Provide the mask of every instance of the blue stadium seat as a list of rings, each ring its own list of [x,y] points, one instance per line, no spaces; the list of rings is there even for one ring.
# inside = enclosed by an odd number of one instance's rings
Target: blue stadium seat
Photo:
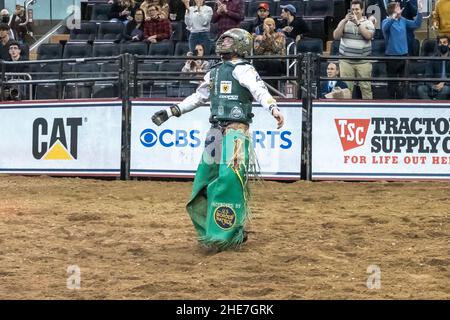
[[[182,42],[177,42],[175,46],[175,50],[174,55],[177,56],[185,56],[190,49],[189,47],[189,43],[185,41],[180,41]]]
[[[113,43],[94,43],[93,48],[93,57],[102,57],[115,56],[119,55],[120,49],[120,48],[119,44]]]
[[[323,52],[323,43],[322,39],[314,38],[303,38],[297,45],[297,52],[300,53],[305,53],[310,52],[322,54]]]
[[[156,55],[167,56],[172,56],[174,51],[174,46],[172,41],[168,40],[163,40],[163,41],[155,43],[150,44],[149,49],[149,55],[152,56]]]
[[[147,55],[148,51],[148,46],[147,42],[132,42],[128,43],[122,43],[120,46],[120,54],[127,53],[134,55],[143,55],[143,56]]]
[[[80,41],[81,42],[94,41],[95,38],[97,34],[97,24],[93,22],[84,22],[80,24],[80,29],[74,29],[70,30],[70,34],[69,39],[70,42]]]
[[[371,44],[372,48],[372,52],[371,55],[374,56],[385,56],[385,40],[383,39],[374,39]]]
[[[37,55],[37,59],[40,60],[61,59],[62,57],[63,48],[61,44],[57,43],[58,44],[41,44],[38,48]]]
[[[91,15],[90,20],[94,22],[98,22],[107,21],[108,19],[108,13],[110,12],[111,8],[111,4],[105,4],[94,4],[93,6]]]
[[[96,40],[103,41],[115,41],[117,42],[121,40],[124,27],[123,23],[119,22],[103,22],[101,23],[100,23],[97,35]]]
[[[422,42],[420,53],[421,56],[431,56],[436,54],[437,50],[437,43],[436,39],[424,39]]]

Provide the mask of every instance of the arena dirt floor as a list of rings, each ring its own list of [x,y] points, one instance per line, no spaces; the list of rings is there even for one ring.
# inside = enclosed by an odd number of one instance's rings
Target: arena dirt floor
[[[197,245],[194,231],[184,207],[190,193],[192,182],[134,181],[110,181],[95,179],[6,176],[0,176],[0,299],[450,299],[450,184],[441,182],[302,182],[288,183],[266,182],[254,184],[253,218],[249,225],[249,241],[237,251],[207,254]],[[67,288],[67,268],[73,264],[80,267],[81,288],[73,291]],[[366,271],[375,264],[381,272],[379,289],[367,287],[368,277],[378,277]],[[376,287],[377,281],[368,281]]]

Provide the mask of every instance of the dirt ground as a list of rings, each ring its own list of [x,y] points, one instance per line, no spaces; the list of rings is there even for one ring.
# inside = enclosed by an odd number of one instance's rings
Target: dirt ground
[[[0,176],[0,299],[450,299],[450,184],[442,182],[365,182],[301,182],[289,183],[267,182],[254,184],[253,218],[249,225],[249,241],[237,251],[207,254],[197,246],[194,230],[184,206],[190,194],[192,182],[136,181],[110,181],[95,179],[6,176]],[[80,267],[80,289],[67,289],[68,267],[73,265]],[[378,276],[380,289],[367,287],[368,278]],[[382,273],[375,275],[367,272],[375,264]]]

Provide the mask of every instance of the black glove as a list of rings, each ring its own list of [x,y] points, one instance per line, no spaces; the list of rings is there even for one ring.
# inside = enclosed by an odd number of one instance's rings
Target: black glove
[[[159,110],[161,111],[157,111],[152,117],[152,120],[155,124],[159,126],[163,123],[169,119],[169,117],[166,110]]]

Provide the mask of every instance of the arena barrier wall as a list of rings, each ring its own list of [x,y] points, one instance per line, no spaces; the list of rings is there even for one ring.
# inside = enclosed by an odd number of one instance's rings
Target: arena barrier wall
[[[161,101],[138,99],[132,101],[131,122],[131,135],[130,176],[135,177],[141,176],[154,177],[194,177],[204,146],[204,140],[209,127],[209,107],[205,105],[179,118],[172,118],[159,127],[152,123],[151,118],[154,112],[177,102],[168,100]],[[253,110],[254,116],[251,128],[253,141],[260,167],[261,174],[263,178],[279,180],[299,180],[301,176],[302,132],[302,112],[301,101],[294,102],[280,102],[278,105],[285,116],[285,124],[281,130],[277,130],[274,118],[260,106],[255,104]]]
[[[366,102],[338,101],[327,102],[322,100],[315,100],[312,104],[312,180],[445,180],[450,179],[450,102],[441,102],[407,101],[400,102],[388,101],[370,101]]]
[[[0,173],[19,174],[36,174],[88,176],[120,176],[121,168],[122,120],[122,100],[95,100],[83,101],[79,100],[47,101],[35,101],[0,104]]]

